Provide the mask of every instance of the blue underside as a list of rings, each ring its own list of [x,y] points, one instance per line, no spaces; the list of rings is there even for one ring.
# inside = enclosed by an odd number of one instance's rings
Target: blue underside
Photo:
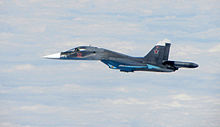
[[[110,67],[108,68],[115,69],[119,69],[123,71],[127,71],[128,72],[138,70],[147,70],[160,69],[160,67],[148,64],[145,66],[134,66],[122,64],[114,61],[104,60],[101,61]]]

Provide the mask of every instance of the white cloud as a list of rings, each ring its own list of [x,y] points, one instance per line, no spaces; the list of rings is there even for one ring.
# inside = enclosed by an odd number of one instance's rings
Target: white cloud
[[[102,101],[103,104],[120,105],[143,105],[147,104],[147,102],[136,98],[126,98],[124,99],[107,99]]]
[[[96,91],[96,89],[88,88],[90,87],[85,87],[75,84],[66,84],[62,85],[48,86],[22,86],[8,90],[2,91],[4,93],[8,93],[6,92],[10,93],[17,92],[29,94],[31,93],[32,94],[46,94],[61,93],[65,94],[78,93],[83,93]]]
[[[176,100],[187,101],[192,100],[194,99],[190,96],[186,94],[179,94],[171,96],[174,97],[172,98]]]
[[[218,44],[208,50],[210,53],[219,53],[220,51],[220,44]]]
[[[9,32],[1,32],[0,35],[1,40],[3,38],[8,39],[14,36],[14,34]],[[2,44],[4,42],[1,41],[0,43]]]
[[[56,0],[16,0],[0,2],[3,9],[0,20],[3,29],[0,35],[1,50],[4,57],[8,57],[8,61],[12,61],[8,56],[12,54],[7,52],[15,51],[23,55],[25,49],[26,57],[18,60],[18,57],[13,57],[13,64],[7,65],[7,60],[2,62],[3,67],[0,71],[4,73],[0,77],[1,82],[9,86],[1,86],[1,114],[2,118],[9,119],[13,123],[1,122],[0,126],[16,126],[20,127],[19,123],[25,123],[28,115],[28,122],[32,125],[39,124],[39,120],[43,120],[44,126],[54,126],[66,124],[68,126],[76,125],[77,122],[82,126],[105,126],[107,122],[111,126],[141,126],[145,125],[154,126],[187,126],[196,124],[199,126],[215,126],[219,125],[219,99],[215,97],[217,90],[218,78],[214,76],[219,74],[219,64],[218,55],[220,50],[219,43],[210,48],[213,43],[205,40],[219,40],[219,1],[166,1],[158,0],[154,1],[138,0],[140,1],[115,0],[111,1],[99,0],[90,1],[86,0],[71,1],[71,0],[62,1]],[[65,61],[59,62],[40,62],[32,57],[36,52],[45,55],[69,49],[81,45],[89,45],[101,47],[131,55],[136,53],[144,56],[154,45],[158,41],[166,37],[173,41],[171,56],[174,56],[176,60],[198,60],[200,67],[192,72],[166,74],[142,72],[138,72],[131,74],[120,73],[114,70],[110,70],[101,63],[76,61],[69,62]],[[197,86],[196,90],[191,94],[186,94],[196,87],[187,85],[187,81]],[[30,60],[30,58],[35,59],[29,64],[17,64]],[[53,116],[57,119],[51,124],[54,119],[46,116]],[[173,94],[170,90],[171,86],[174,93],[180,94]],[[77,80],[80,84],[73,84]],[[15,103],[6,103],[11,100]],[[204,81],[200,86],[200,80]],[[185,38],[182,40],[176,40],[181,38]],[[23,76],[18,72],[22,72]],[[24,77],[28,74],[28,78]],[[203,89],[206,87],[210,89]],[[46,105],[45,103],[53,105]]]
[[[126,93],[133,93],[137,92],[140,93],[144,93],[148,92],[148,89],[144,88],[127,87],[121,86],[117,86],[110,88],[107,89],[102,87],[98,88],[93,86],[86,86],[75,84],[66,84],[62,85],[44,86],[22,86],[10,88],[2,86],[1,85],[2,89],[0,91],[1,94],[10,94],[17,93],[34,94],[58,94],[56,93],[65,94],[75,94],[92,93],[101,92],[106,93],[104,92],[119,93],[119,94]],[[128,101],[135,101],[133,100],[129,98]]]
[[[0,122],[0,126],[3,127],[34,127],[32,126],[26,125],[22,125],[16,124],[9,122]]]
[[[176,59],[181,60],[188,59],[192,60],[196,58],[198,59],[197,57],[201,55],[201,54],[205,52],[206,51],[198,47],[195,46],[197,45],[181,44],[173,44],[171,48],[170,55],[172,59]]]
[[[64,107],[50,106],[38,104],[37,105],[33,105],[23,106],[19,107],[18,110],[21,110],[25,112],[32,112],[36,113],[45,114],[59,112],[64,112],[68,110],[68,109]]]
[[[99,44],[102,46],[100,47],[108,48],[108,49],[123,53],[127,53],[131,52],[135,49],[137,49],[137,47],[134,42],[119,41],[115,41],[110,43],[105,43]]]
[[[36,67],[34,65],[30,64],[20,64],[18,65],[10,66],[6,68],[2,69],[2,72],[14,72],[19,71],[17,72],[30,71],[36,69]]]
[[[185,107],[177,101],[172,101],[172,102],[168,104],[164,104],[170,107],[178,108],[183,107]]]
[[[127,93],[129,92],[129,89],[125,87],[119,87],[115,88],[115,92],[116,91]]]
[[[26,71],[31,70],[35,68],[33,65],[29,64],[25,64],[21,65],[16,65],[14,68],[15,70],[20,71]]]
[[[0,5],[3,5],[4,3],[4,1],[0,1]]]
[[[218,39],[218,38],[220,34],[220,28],[213,28],[203,31],[194,33],[189,36],[196,37],[202,39]]]

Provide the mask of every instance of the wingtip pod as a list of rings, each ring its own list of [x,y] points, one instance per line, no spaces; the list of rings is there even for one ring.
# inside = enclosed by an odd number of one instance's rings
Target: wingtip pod
[[[168,43],[169,43],[170,45],[171,41],[167,39],[165,39],[163,40],[158,42],[156,45],[165,46],[167,42]]]

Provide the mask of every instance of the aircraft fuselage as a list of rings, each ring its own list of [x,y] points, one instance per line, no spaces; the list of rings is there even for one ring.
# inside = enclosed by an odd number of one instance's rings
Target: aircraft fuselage
[[[118,69],[121,71],[125,72],[144,71],[165,72],[172,72],[177,70],[182,67],[187,68],[194,68],[198,67],[198,65],[194,63],[190,62],[172,61],[168,60],[170,44],[168,43],[164,43],[166,44],[159,44],[154,47],[145,57],[134,57],[102,48],[100,48],[89,46],[81,46],[71,49],[67,51],[50,55],[44,57],[47,58],[51,59],[70,60],[99,60],[104,63],[111,69]]]

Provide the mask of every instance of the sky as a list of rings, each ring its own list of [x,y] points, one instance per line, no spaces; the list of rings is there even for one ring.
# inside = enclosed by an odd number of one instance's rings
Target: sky
[[[0,127],[116,127],[220,127],[220,122],[220,13],[219,0],[141,0],[37,0],[0,0],[0,122]],[[145,56],[152,47],[159,41],[168,38],[172,44],[169,59],[174,60],[195,62],[199,64],[199,68],[193,69],[181,69],[172,73],[162,73],[146,72],[124,73],[117,70],[111,70],[105,65],[98,61],[64,61],[44,59],[42,56],[64,51],[82,45],[90,45],[105,48],[133,56]]]

